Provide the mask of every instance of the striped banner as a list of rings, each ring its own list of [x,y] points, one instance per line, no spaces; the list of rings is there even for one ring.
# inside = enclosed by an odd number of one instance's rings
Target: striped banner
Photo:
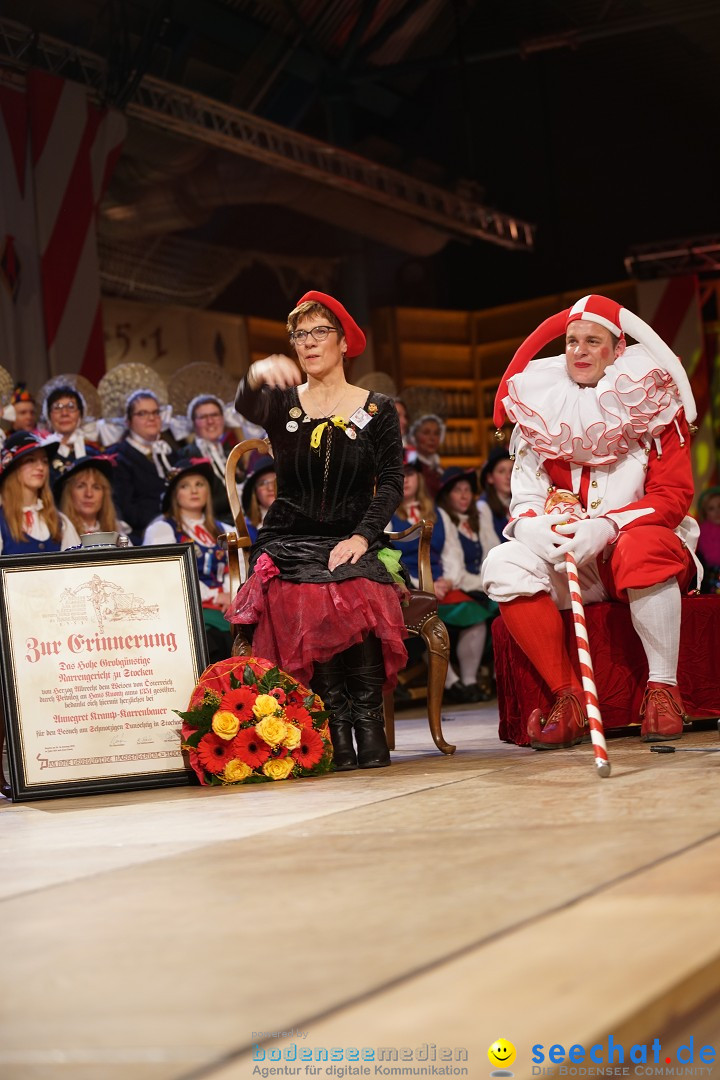
[[[0,362],[18,380],[22,379],[33,388],[39,387],[49,376],[41,302],[40,265],[36,236],[33,186],[26,181],[28,148],[27,98],[23,79],[10,82],[0,82],[0,245],[4,257],[10,244],[15,255],[15,276],[12,282],[3,275],[3,286],[0,290]]]
[[[14,306],[3,305],[3,321],[13,319],[13,329],[5,328],[4,338],[13,338],[14,374],[23,376],[35,389],[50,376],[63,372],[78,372],[97,384],[105,369],[98,263],[95,230],[97,208],[121,151],[126,125],[121,114],[92,106],[83,87],[40,71],[28,71],[24,88],[0,88],[0,168],[6,175],[2,199],[7,200],[3,236],[13,235],[20,277]],[[43,373],[29,372],[39,364],[30,324],[32,320],[44,329]],[[13,211],[17,225],[11,228]]]
[[[671,347],[681,359],[689,377],[697,408],[697,432],[692,439],[692,459],[696,495],[716,482],[717,470],[713,411],[711,407],[712,369],[714,359],[706,348],[697,278],[693,274],[638,283],[637,288],[640,314]]]
[[[573,618],[583,688],[585,692],[586,708],[596,768],[599,776],[604,778],[609,776],[611,772],[593,668],[577,565],[573,553],[566,553],[566,565]]]

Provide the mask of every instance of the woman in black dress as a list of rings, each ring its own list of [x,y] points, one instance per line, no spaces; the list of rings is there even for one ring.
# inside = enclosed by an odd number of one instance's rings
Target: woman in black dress
[[[366,337],[340,302],[324,293],[308,292],[288,317],[288,329],[299,363],[277,354],[254,363],[237,391],[236,409],[268,432],[276,462],[277,494],[251,551],[251,574],[228,611],[229,621],[254,626],[253,650],[312,686],[328,708],[336,768],[340,770],[381,767],[391,764],[383,727],[382,692],[393,687],[406,660],[404,623],[397,586],[379,554],[384,546],[384,529],[403,495],[402,444],[397,414],[392,399],[347,383],[343,362],[362,353]]]

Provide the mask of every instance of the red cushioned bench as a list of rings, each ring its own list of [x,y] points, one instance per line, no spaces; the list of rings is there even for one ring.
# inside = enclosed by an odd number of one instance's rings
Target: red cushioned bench
[[[590,645],[604,726],[609,730],[640,724],[639,712],[648,674],[646,658],[640,642],[632,627],[628,605],[603,601],[585,608]],[[720,596],[690,596],[682,599],[682,622],[678,677],[679,688],[688,714],[692,717],[720,717]],[[546,686],[508,632],[501,616],[494,620],[492,630],[499,713],[499,738],[523,746],[529,743],[526,732],[527,719],[534,708],[539,707],[547,714],[552,698]],[[570,611],[562,613],[570,656],[577,657]]]

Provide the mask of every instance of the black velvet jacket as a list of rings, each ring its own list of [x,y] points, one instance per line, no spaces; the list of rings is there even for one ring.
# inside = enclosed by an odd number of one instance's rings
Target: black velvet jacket
[[[307,418],[300,404],[296,387],[285,391],[263,388],[253,392],[243,379],[239,387],[235,405],[239,412],[268,431],[276,463],[277,497],[267,514],[252,553],[252,562],[265,550],[279,567],[282,576],[293,581],[335,581],[358,576],[388,583],[391,579],[377,558],[377,552],[384,544],[384,530],[403,496],[402,444],[396,408],[390,398],[370,391],[363,406],[372,419],[363,427],[348,425],[355,437],[327,422],[317,450],[310,447],[311,434],[323,419]],[[326,568],[330,550],[341,538],[358,533],[368,541],[369,551],[353,566],[346,564],[330,574]]]

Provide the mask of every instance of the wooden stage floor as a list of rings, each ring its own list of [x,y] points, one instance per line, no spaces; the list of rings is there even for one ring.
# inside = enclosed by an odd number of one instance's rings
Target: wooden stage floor
[[[3,989],[0,1022],[1,1080],[240,1080],[268,1076],[349,1080],[354,1076],[489,1077],[488,1047],[500,1038],[515,1045],[514,1077],[548,1076],[550,1046],[592,1048],[605,1062],[554,1075],[605,1075],[624,1066],[606,1064],[608,1039],[624,1047],[626,1075],[708,1076],[720,1069],[697,1056],[702,1046],[720,1047],[720,754],[655,755],[635,738],[611,739],[612,778],[597,778],[588,746],[545,754],[499,743],[493,704],[448,712],[445,735],[459,746],[454,758],[436,752],[424,719],[399,713],[393,768],[230,790],[188,788],[0,806]],[[658,1039],[659,1065],[631,1063],[627,1056]],[[678,746],[720,746],[714,729],[688,734]],[[677,1053],[692,1038],[692,1063],[679,1064]],[[303,1048],[317,1060],[300,1064]],[[336,1047],[336,1064],[321,1058]]]

